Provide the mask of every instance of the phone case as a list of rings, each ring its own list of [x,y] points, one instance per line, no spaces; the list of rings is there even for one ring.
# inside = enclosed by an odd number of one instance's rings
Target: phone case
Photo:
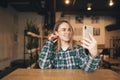
[[[92,26],[84,25],[83,28],[83,39],[84,37],[89,39],[90,38],[89,33],[92,35],[93,35],[93,27]]]

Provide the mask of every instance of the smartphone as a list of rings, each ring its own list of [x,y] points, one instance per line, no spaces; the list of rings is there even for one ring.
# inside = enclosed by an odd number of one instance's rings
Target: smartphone
[[[83,38],[87,38],[90,39],[89,32],[92,36],[93,34],[93,27],[88,25],[84,25],[83,27],[83,31],[82,35],[83,33]]]

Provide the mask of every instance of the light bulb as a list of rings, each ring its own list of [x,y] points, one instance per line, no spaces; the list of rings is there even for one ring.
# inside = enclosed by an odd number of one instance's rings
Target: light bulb
[[[92,10],[91,6],[93,5],[90,3],[88,3],[87,6],[87,10]]]
[[[70,3],[70,0],[65,0],[65,3],[68,4]]]
[[[110,0],[109,5],[109,6],[113,6],[114,4],[112,0]]]
[[[87,10],[91,10],[91,7],[88,7]]]

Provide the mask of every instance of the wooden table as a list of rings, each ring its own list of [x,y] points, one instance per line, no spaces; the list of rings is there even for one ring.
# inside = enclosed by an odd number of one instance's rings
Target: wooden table
[[[67,69],[68,70],[63,69],[65,70],[61,69],[63,70],[58,69],[60,70],[56,69],[48,69],[44,70],[40,69],[18,69],[14,71],[8,75],[3,78],[2,80],[120,80],[120,75],[117,73],[107,69],[100,69],[93,72],[86,72],[82,70],[78,69],[69,70]]]

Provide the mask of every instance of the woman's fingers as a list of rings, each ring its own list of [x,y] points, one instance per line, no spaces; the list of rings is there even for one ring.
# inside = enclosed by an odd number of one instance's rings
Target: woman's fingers
[[[52,42],[54,43],[59,39],[56,39]]]
[[[80,45],[84,48],[88,48],[87,49],[89,48],[87,45],[83,44]]]
[[[83,47],[88,48],[86,49],[90,49],[94,47],[95,43],[89,40],[82,40],[82,43]]]
[[[85,41],[89,43],[93,42],[92,41],[91,39],[87,38],[83,38],[83,41]]]
[[[95,57],[97,54],[97,43],[93,36],[89,33],[89,37],[91,38],[82,38],[84,39],[80,42],[82,42],[81,46],[83,46],[83,47],[88,49],[92,57]]]
[[[89,46],[90,43],[84,40],[80,41],[83,42],[81,43],[87,46]]]
[[[56,42],[58,37],[57,35],[53,34],[51,34],[48,39],[51,41]]]
[[[93,35],[89,33],[90,39],[94,42],[96,43],[96,41],[93,36]]]

